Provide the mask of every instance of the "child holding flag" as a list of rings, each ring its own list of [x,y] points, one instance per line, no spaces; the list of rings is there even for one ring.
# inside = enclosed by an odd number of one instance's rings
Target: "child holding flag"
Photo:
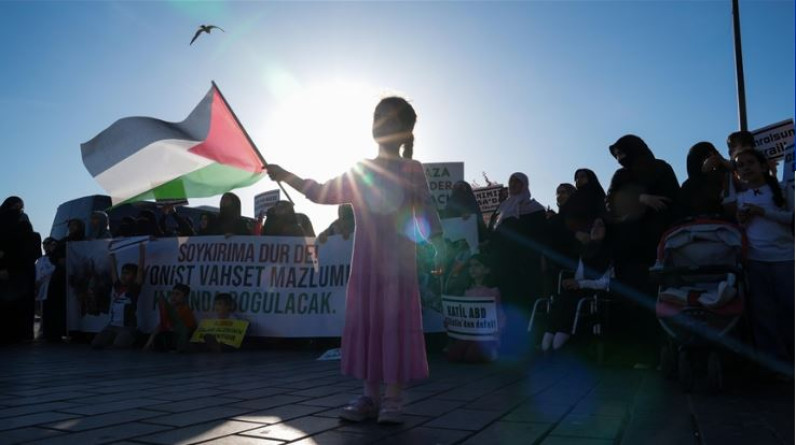
[[[426,378],[428,374],[416,264],[416,243],[429,237],[437,249],[437,259],[442,259],[442,228],[434,201],[431,197],[422,164],[412,159],[416,113],[406,99],[391,97],[382,100],[375,109],[371,134],[379,146],[378,157],[361,162],[344,174],[323,184],[300,178],[276,165],[267,166],[270,179],[286,182],[316,203],[333,204],[352,203],[356,223],[351,271],[347,290],[345,324],[342,337],[341,364],[343,374],[351,375],[364,381],[364,394],[342,410],[339,417],[352,422],[378,417],[378,423],[402,423],[402,387],[410,381]],[[379,396],[382,383],[386,385],[384,397]],[[398,154],[403,146],[403,155]]]

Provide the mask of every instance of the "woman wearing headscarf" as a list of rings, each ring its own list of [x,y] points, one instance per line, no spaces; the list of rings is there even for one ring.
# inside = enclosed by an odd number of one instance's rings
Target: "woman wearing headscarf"
[[[299,222],[298,216],[295,211],[292,203],[288,201],[278,201],[274,206],[270,207],[266,213],[266,219],[262,229],[262,235],[267,236],[295,236],[299,237],[308,236],[303,227]]]
[[[569,200],[569,214],[567,222],[568,228],[575,233],[582,232],[588,235],[595,220],[605,216],[605,204],[606,194],[596,175],[592,170],[584,168],[579,168],[574,175],[575,185],[576,189]]]
[[[239,197],[233,193],[229,192],[223,194],[220,201],[218,217],[210,222],[209,234],[216,235],[252,235],[252,230],[241,216],[241,202]]]
[[[653,361],[657,354],[657,339],[659,335],[654,306],[656,287],[649,279],[649,269],[655,262],[658,242],[664,232],[674,220],[676,200],[679,193],[679,184],[671,166],[664,161],[656,158],[643,140],[636,135],[625,135],[610,146],[610,152],[621,165],[612,178],[606,200],[609,238],[615,267],[616,279],[620,284],[615,293],[622,305],[617,316],[628,331],[626,338],[636,339],[637,356],[644,361]]]
[[[33,333],[35,270],[35,261],[40,254],[39,242],[34,240],[34,231],[24,211],[24,203],[19,197],[13,196],[6,199],[0,207],[0,343],[14,343],[19,341],[32,339]]]
[[[722,164],[718,164],[707,172],[703,172],[703,166],[708,159],[721,156],[718,151],[710,142],[699,142],[690,148],[687,157],[687,169],[688,177],[681,187],[678,200],[683,217],[710,216],[723,216],[728,215],[722,204],[724,192],[724,185],[728,180],[729,171]]]
[[[544,207],[531,197],[528,178],[525,174],[518,172],[511,175],[509,182],[509,196],[499,207],[496,213],[495,224],[490,237],[490,248],[491,268],[502,296],[502,302],[506,315],[506,324],[502,334],[501,345],[504,355],[516,357],[530,351],[530,345],[525,331],[534,301],[541,296],[542,272],[542,262],[546,233],[546,220]]]
[[[50,257],[55,268],[50,279],[47,298],[44,303],[42,311],[42,321],[44,337],[49,341],[60,341],[63,336],[67,335],[66,318],[66,301],[67,285],[66,262],[67,243],[85,240],[85,223],[79,219],[72,219],[67,222],[68,232],[66,237],[58,241]]]
[[[451,194],[447,201],[445,208],[440,213],[440,218],[453,218],[457,217],[468,218],[472,216],[476,217],[479,243],[486,241],[488,230],[473,190],[469,183],[465,181],[458,181],[453,185]]]
[[[545,255],[546,267],[544,295],[549,295],[556,289],[560,271],[565,270],[575,270],[580,252],[580,244],[575,237],[575,232],[568,227],[568,223],[571,218],[572,210],[572,196],[577,192],[576,187],[568,183],[561,183],[556,189],[556,201],[558,208],[558,212],[547,211],[547,241],[548,249]]]
[[[105,239],[112,238],[112,235],[109,229],[109,219],[107,214],[102,211],[93,211],[90,218],[88,231],[86,239],[90,240],[99,239]]]

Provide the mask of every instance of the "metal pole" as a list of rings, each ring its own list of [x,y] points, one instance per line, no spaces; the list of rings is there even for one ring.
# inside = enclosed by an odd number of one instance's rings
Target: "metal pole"
[[[738,114],[740,130],[744,131],[748,130],[746,108],[744,79],[741,38],[739,4],[739,0],[732,0],[733,27],[735,56],[738,109]]]

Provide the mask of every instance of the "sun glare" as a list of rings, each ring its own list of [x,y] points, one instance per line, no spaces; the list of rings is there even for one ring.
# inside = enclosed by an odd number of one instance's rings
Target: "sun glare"
[[[320,180],[326,180],[343,172],[359,160],[376,155],[374,142],[371,137],[371,122],[373,109],[381,95],[378,90],[363,84],[340,82],[332,82],[327,84],[299,88],[282,100],[272,113],[265,132],[266,145],[270,154],[268,161],[277,163],[300,175]]]

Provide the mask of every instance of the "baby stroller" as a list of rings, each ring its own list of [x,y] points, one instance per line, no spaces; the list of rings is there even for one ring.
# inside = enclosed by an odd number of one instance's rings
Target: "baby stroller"
[[[745,301],[745,291],[743,267],[747,245],[744,233],[737,225],[721,220],[697,219],[675,226],[664,234],[659,244],[656,264],[651,270],[659,285],[656,307],[656,314],[659,322],[668,337],[661,351],[661,369],[667,377],[677,377],[686,393],[692,390],[698,373],[702,373],[711,392],[720,391],[724,385],[724,365],[722,361],[726,351],[734,349],[723,345],[735,343],[729,340],[744,313]]]

